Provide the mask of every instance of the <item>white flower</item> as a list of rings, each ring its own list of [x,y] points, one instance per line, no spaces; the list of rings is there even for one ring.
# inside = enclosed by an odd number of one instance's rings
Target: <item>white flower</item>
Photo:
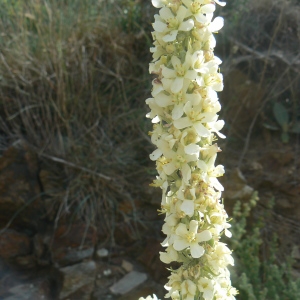
[[[179,144],[177,151],[171,150],[167,151],[167,150],[163,152],[163,153],[169,163],[164,164],[163,167],[164,172],[168,175],[170,175],[176,171],[176,170],[180,170],[181,172],[183,181],[184,181],[187,185],[191,177],[191,170],[189,164],[189,162],[195,161],[196,163],[197,159],[198,159],[196,155],[189,155],[184,152],[184,148]]]
[[[181,285],[181,290],[183,297],[183,299],[188,300],[193,300],[195,299],[195,295],[197,290],[197,288],[196,284],[192,281],[188,279],[186,280],[184,280]]]
[[[146,100],[146,104],[150,107],[151,111],[148,113],[147,113],[146,117],[152,119],[152,123],[157,123],[161,120],[161,116],[165,115],[164,114],[164,112],[162,108],[157,105],[154,99],[155,98],[149,98]]]
[[[201,98],[202,97],[198,94],[189,94],[188,95],[187,90],[189,86],[189,82],[187,81],[183,81],[183,86],[181,90],[179,92],[175,93],[167,93],[163,91],[159,93],[155,96],[155,100],[158,106],[163,107],[165,107],[173,105],[172,114],[172,119],[175,120],[179,119],[183,114],[184,113],[183,108],[186,103],[186,102],[191,101],[196,98],[199,98],[199,102]]]
[[[180,208],[184,213],[190,217],[191,217],[194,215],[195,211],[195,188],[187,189],[188,191],[189,198],[193,198],[191,199],[186,199],[183,190],[184,192],[184,188],[182,186],[178,191],[178,198],[182,200],[182,202],[180,206]]]
[[[211,88],[215,91],[222,91],[223,89],[223,78],[222,74],[218,73],[208,73],[204,75],[203,78],[204,85]]]
[[[201,170],[202,178],[204,181],[212,185],[215,189],[219,191],[223,191],[224,189],[223,187],[218,180],[217,177],[223,176],[224,172],[224,168],[222,165],[214,166],[217,155],[217,153],[219,150],[217,144],[215,144],[205,149],[201,152],[202,159],[198,160],[197,163],[198,168]]]
[[[220,271],[220,268],[225,269],[229,264],[233,266],[234,265],[234,261],[232,256],[231,255],[232,252],[229,249],[224,243],[220,242],[216,243],[215,251],[212,253],[209,260],[209,264],[216,270]]]
[[[212,300],[214,295],[214,281],[205,277],[203,277],[199,279],[198,284],[199,291],[203,293],[203,298],[206,300]]]
[[[171,93],[177,93],[183,88],[184,82],[185,79],[192,80],[196,79],[197,74],[195,70],[190,70],[190,69],[192,65],[192,59],[191,55],[188,51],[186,54],[184,63],[182,63],[180,59],[176,56],[172,56],[171,61],[173,68],[174,69],[170,69],[166,67],[162,67],[162,74],[164,78],[162,80],[163,85],[165,89],[169,89],[170,88]]]
[[[185,104],[183,111],[184,110],[186,116],[183,117],[174,121],[174,126],[178,129],[183,129],[192,126],[196,131],[200,137],[205,137],[209,136],[210,132],[203,124],[210,122],[215,118],[215,114],[214,113],[206,112],[202,112],[202,107],[199,103],[198,105],[189,101]]]
[[[174,261],[178,261],[178,252],[174,249],[172,245],[167,247],[166,252],[159,252],[160,254],[160,260],[165,263],[168,264]]]
[[[155,21],[153,25],[154,30],[160,33],[164,33],[163,41],[167,42],[171,42],[175,40],[179,31],[190,31],[194,25],[194,21],[191,19],[184,21],[185,15],[186,17],[187,10],[184,6],[180,6],[178,10],[176,16],[170,9],[166,7],[160,8],[159,15],[155,15]]]
[[[180,139],[180,143],[184,146],[184,150],[186,154],[193,155],[197,155],[198,158],[201,147],[196,143],[199,143],[201,139],[194,128],[192,127],[184,130],[183,131]]]
[[[219,132],[223,127],[225,123],[223,120],[217,120],[219,121],[208,122],[207,125],[209,129],[210,127],[211,132],[215,132],[220,138],[225,138],[227,137],[223,134]]]
[[[176,238],[175,229],[175,225],[177,225],[179,221],[179,219],[176,215],[175,213],[170,213],[165,219],[165,223],[162,228],[162,231],[166,236],[165,240],[160,244],[164,247],[168,247],[171,246]]]
[[[213,4],[207,4],[203,5],[203,1],[201,0],[193,0],[195,1],[189,0],[182,0],[189,10],[186,16],[188,17],[191,15],[193,15],[197,21],[204,24],[210,22],[213,16],[213,12],[215,11],[215,5]]]
[[[191,255],[193,258],[197,258],[201,257],[204,253],[205,251],[204,249],[199,243],[210,240],[212,237],[211,233],[207,230],[201,231],[203,232],[198,233],[198,227],[199,225],[197,221],[193,220],[189,222],[189,230],[185,224],[181,223],[177,226],[176,233],[178,237],[174,242],[173,246],[175,250],[180,251],[190,247]]]
[[[167,284],[163,287],[169,292],[165,295],[165,299],[166,298],[172,297],[173,300],[180,300],[181,298],[179,292],[181,290],[182,276],[183,275],[182,268],[180,268],[174,272],[173,271],[169,277],[169,280]]]

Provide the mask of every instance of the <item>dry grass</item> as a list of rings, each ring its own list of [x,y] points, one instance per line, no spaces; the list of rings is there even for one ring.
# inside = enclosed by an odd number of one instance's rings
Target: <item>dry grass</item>
[[[142,196],[141,187],[146,178],[148,143],[140,132],[146,131],[144,117],[145,112],[144,102],[149,92],[150,80],[144,58],[148,56],[149,38],[145,33],[142,25],[147,26],[143,18],[143,6],[132,1],[120,1],[116,4],[111,1],[76,0],[72,1],[7,1],[3,6],[0,22],[1,33],[0,42],[0,91],[2,148],[19,139],[37,153],[41,160],[41,180],[49,207],[49,216],[57,221],[64,215],[75,215],[86,219],[90,223],[98,225],[102,232],[112,232],[116,223],[116,213],[120,203],[127,201],[132,207],[131,213],[127,218],[128,222],[137,222],[137,217],[134,204],[135,197]]]

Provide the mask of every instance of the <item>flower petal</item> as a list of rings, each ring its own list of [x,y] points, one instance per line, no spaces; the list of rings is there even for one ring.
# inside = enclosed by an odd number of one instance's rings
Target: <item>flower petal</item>
[[[200,123],[202,122],[197,122],[193,124],[194,127],[200,137],[202,136],[204,137],[209,136],[210,132],[205,126]]]
[[[161,0],[152,0],[152,4],[154,7],[159,8],[163,7],[163,4]]]
[[[213,4],[205,4],[207,5],[203,5],[201,8],[201,11],[204,13],[213,13],[215,10],[215,5]]]
[[[165,89],[163,88],[162,84],[159,84],[153,83],[153,88],[151,94],[154,98],[158,93],[159,93]]]
[[[221,17],[216,17],[210,24],[208,27],[211,32],[216,32],[220,30],[224,25],[224,19]]]
[[[188,20],[183,22],[182,22],[179,27],[178,30],[183,31],[190,31],[194,26],[194,21],[191,19]]]
[[[165,252],[159,252],[160,256],[160,259],[163,263],[168,264],[172,262],[173,261],[169,254]]]
[[[203,171],[203,172],[207,172],[208,168],[206,163],[202,160],[198,160],[197,163],[197,167]]]
[[[158,159],[162,154],[162,151],[159,149],[154,150],[150,155],[149,154],[151,160],[154,161]]]
[[[201,115],[202,116],[201,121],[203,123],[212,122],[216,116],[217,115],[213,112],[206,112]]]
[[[194,201],[192,200],[184,200],[180,207],[180,208],[184,213],[190,217],[192,217],[194,214]]]
[[[215,48],[216,44],[216,40],[214,36],[215,35],[210,35],[209,40],[210,49],[211,48]]]
[[[207,21],[207,19],[201,12],[197,14],[196,13],[195,17],[198,22],[201,23],[205,24]]]
[[[211,289],[205,289],[203,293],[203,296],[205,300],[212,300],[214,296],[214,293],[213,288]]]
[[[160,122],[160,118],[161,117],[157,116],[153,118],[151,122],[154,123],[152,124],[159,123]]]
[[[162,78],[161,83],[162,81],[163,88],[167,91],[171,90],[170,89],[170,87],[173,82],[173,81],[172,79]]]
[[[192,126],[193,124],[188,117],[184,117],[179,119],[173,122],[174,126],[178,129],[182,129],[188,127],[188,126]]]
[[[158,94],[155,98],[155,102],[156,102],[158,106],[162,107],[166,107],[173,104],[172,101],[172,97],[165,94],[165,93],[162,92]]]
[[[224,120],[218,120],[215,124],[215,126],[214,126],[218,131],[222,129],[223,128],[225,124]]]
[[[193,258],[200,258],[205,252],[204,248],[198,244],[196,243],[192,243],[190,246],[190,248],[191,254]]]
[[[183,181],[187,184],[188,184],[191,177],[191,169],[189,165],[188,164],[184,164],[181,170],[182,174]]]
[[[179,223],[176,229],[175,233],[179,236],[183,237],[187,235],[188,233],[188,229],[187,231],[186,225],[182,224],[184,223]]]
[[[212,237],[212,235],[210,231],[209,230],[206,230],[202,231],[203,232],[197,234],[196,237],[197,242],[209,241]]]
[[[225,229],[225,236],[229,238],[233,237],[232,236],[232,234],[229,230]]]
[[[195,220],[191,220],[189,226],[189,232],[195,234],[196,234],[199,226],[199,223]]]
[[[183,85],[184,78],[182,77],[176,77],[171,86],[171,90],[173,93],[177,93],[182,89]]]
[[[200,94],[196,93],[192,93],[194,94],[187,94],[186,93],[185,98],[187,102],[191,102],[193,106],[194,104],[195,106],[200,104],[201,99],[202,99]]]
[[[182,116],[184,112],[183,111],[183,103],[179,103],[179,104],[174,106],[172,113],[172,116],[173,120],[177,120],[178,119]]]
[[[220,191],[224,191],[224,188],[221,184],[218,179],[214,177],[210,177],[209,182],[210,180],[210,182],[216,190]]]
[[[163,32],[167,29],[167,25],[164,23],[160,21],[156,20],[152,25],[155,31],[159,32]]]
[[[181,5],[178,10],[177,12],[177,16],[176,16],[179,22],[181,23],[185,17],[187,13],[188,9],[185,7]]]
[[[190,144],[184,147],[184,149],[186,154],[194,155],[193,154],[199,155],[200,149],[201,149],[199,145],[194,144]]]
[[[171,175],[177,168],[176,169],[175,165],[171,162],[166,164],[164,166],[163,164],[163,168],[164,172],[168,175]]]
[[[178,32],[178,30],[173,30],[168,34],[166,35],[162,38],[164,42],[171,42],[175,40],[177,36]]]
[[[165,20],[172,18],[174,18],[174,15],[170,9],[171,8],[164,7],[160,9],[159,13],[161,17]]]
[[[172,55],[171,61],[174,68],[176,68],[181,65],[181,61],[178,57],[174,55],[173,57]]]
[[[186,70],[185,78],[192,80],[195,80],[197,76],[197,72],[194,70],[188,70],[187,72]]]
[[[181,250],[185,249],[190,246],[188,242],[186,240],[182,239],[179,239],[175,240],[173,245],[174,249],[178,251],[183,251]]]
[[[176,76],[176,71],[172,69],[166,68],[168,67],[163,67],[162,70],[162,75],[166,78],[175,78]]]

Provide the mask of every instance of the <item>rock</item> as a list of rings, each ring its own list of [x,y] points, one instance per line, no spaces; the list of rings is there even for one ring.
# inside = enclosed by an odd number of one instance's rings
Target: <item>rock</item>
[[[113,294],[118,295],[123,295],[129,292],[147,280],[147,275],[148,274],[135,271],[132,271],[126,275],[121,279],[113,285],[110,288],[110,290]]]
[[[70,264],[73,264],[92,257],[97,240],[97,233],[95,228],[88,225],[82,222],[78,223],[68,224],[63,224],[59,225],[55,231],[52,246],[51,248],[53,261],[60,266],[66,266]]]
[[[38,267],[36,257],[33,255],[27,255],[25,256],[19,256],[14,259],[14,265],[20,269],[27,270],[32,270],[37,268]]]
[[[41,299],[48,300],[58,299],[58,295],[62,285],[62,275],[57,269],[52,267],[44,268],[41,270],[36,269],[34,270],[25,270],[19,271],[14,268],[9,268],[8,266],[2,265],[5,269],[1,270],[1,276],[0,283],[0,299],[10,299],[8,300],[17,299],[24,299],[37,300]],[[6,273],[2,274],[3,270]]]
[[[96,263],[93,261],[87,261],[74,265],[63,268],[60,269],[64,276],[63,286],[59,296],[59,299],[89,300],[94,287],[94,285],[96,274]]]
[[[129,262],[126,260],[122,260],[122,265],[121,265],[123,269],[127,272],[131,272],[133,269],[133,265]]]
[[[7,300],[30,300],[34,299],[39,300],[43,300],[50,299],[49,296],[49,286],[43,286],[43,282],[40,282],[40,284],[34,284],[32,283],[28,284],[24,284],[18,285],[10,289],[9,291],[12,295],[4,299]]]
[[[100,258],[107,257],[109,253],[107,249],[103,248],[102,248],[98,250],[97,250],[96,254],[98,255],[96,256]]]
[[[0,257],[6,260],[11,259],[17,256],[23,256],[27,255],[31,253],[31,243],[29,238],[27,235],[23,234],[11,229],[7,229],[0,234]]]
[[[112,275],[112,273],[111,269],[107,269],[103,271],[103,275],[108,277],[108,276]]]
[[[33,253],[32,242],[30,238],[25,234],[16,231],[12,229],[7,229],[0,234],[0,258],[7,262],[10,266],[15,268],[24,270],[28,269],[32,269],[36,267],[37,263],[36,259]]]
[[[44,232],[41,234],[36,234],[33,238],[33,252],[39,266],[44,266],[42,267],[48,266],[52,264],[52,255],[49,249],[51,242],[52,234],[48,232]]]
[[[45,210],[44,205],[40,197],[41,191],[38,179],[38,164],[36,155],[30,151],[25,149],[19,149],[14,147],[10,147],[4,152],[2,157],[0,157],[0,211],[2,212],[0,216],[0,228],[10,224],[14,228],[26,228],[35,231],[41,226],[41,219],[43,218]]]
[[[57,291],[60,283],[56,282],[62,278],[56,269],[53,274],[52,270],[47,270],[46,274],[35,274],[38,275],[34,278],[32,278],[32,275],[26,274],[30,277],[30,282],[26,281],[24,283],[25,274],[19,275],[12,273],[7,275],[13,278],[7,282],[0,282],[0,283],[3,288],[4,295],[3,293],[1,299],[6,300],[48,300],[57,299],[58,296]]]

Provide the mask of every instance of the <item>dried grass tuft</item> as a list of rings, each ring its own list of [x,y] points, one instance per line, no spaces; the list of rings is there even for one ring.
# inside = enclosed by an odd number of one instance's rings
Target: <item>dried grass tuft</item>
[[[149,38],[142,29],[149,26],[143,12],[146,4],[128,1],[121,2],[88,0],[56,1],[28,0],[30,1],[7,1],[2,5],[0,23],[1,32],[0,41],[0,92],[2,145],[21,140],[38,154],[41,160],[41,180],[44,187],[50,215],[57,221],[64,216],[70,215],[86,219],[90,223],[97,225],[104,234],[112,233],[117,222],[125,222],[116,212],[123,201],[129,202],[133,209],[126,217],[128,222],[134,223],[138,220],[134,202],[137,195],[143,195],[142,187],[144,181],[151,181],[145,177],[147,164],[141,160],[141,153],[149,153],[148,144],[139,132],[145,130],[144,116],[145,112],[144,101],[149,90],[148,68],[144,61],[148,54]]]

